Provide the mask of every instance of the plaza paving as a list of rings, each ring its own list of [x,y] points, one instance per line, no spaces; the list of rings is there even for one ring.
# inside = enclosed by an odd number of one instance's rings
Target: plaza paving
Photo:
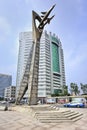
[[[28,107],[18,106],[16,107],[12,107],[8,109],[10,110],[6,111],[3,111],[3,109],[0,109],[0,130],[87,130],[87,108],[61,108],[57,111],[72,110],[78,112],[83,113],[83,118],[75,122],[58,123],[42,123],[34,117],[34,112]]]

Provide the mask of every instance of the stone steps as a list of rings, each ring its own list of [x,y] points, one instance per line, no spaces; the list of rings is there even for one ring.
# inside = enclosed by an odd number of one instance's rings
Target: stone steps
[[[39,120],[46,120],[44,119],[49,120],[70,120],[69,118],[61,117],[63,118],[59,117],[52,117],[54,118],[49,117],[43,118],[45,117],[40,117]]]
[[[79,114],[75,114],[71,116],[68,116],[68,118],[72,120],[76,118],[80,117],[84,114],[77,113]],[[67,117],[67,116],[66,115],[66,117]]]
[[[46,119],[48,120],[44,119],[46,120],[40,120],[41,123],[68,123],[66,122],[71,123],[73,122],[70,120],[50,120]]]
[[[52,109],[53,108],[45,107],[38,107],[40,108],[36,107],[35,108],[33,107],[31,108],[35,111],[51,111]]]
[[[81,113],[69,110],[64,110],[66,109],[61,110],[63,109],[59,110],[61,109],[57,110],[53,110],[53,109],[48,110],[47,108],[41,108],[40,106],[38,110],[38,108],[34,109],[36,108],[32,109],[35,111],[35,115],[36,119],[40,121],[42,123],[69,123],[77,121],[81,119],[82,118],[82,114]]]
[[[64,111],[61,113],[66,114],[70,114],[71,112],[71,110],[66,110],[68,111]],[[72,113],[74,112],[73,110]]]
[[[68,113],[64,114],[67,118],[68,117],[73,116],[79,113],[77,112],[71,111],[73,112],[66,114]]]
[[[82,117],[83,116],[79,116],[77,117],[72,119],[73,121],[74,122],[75,122],[81,119]]]
[[[47,113],[47,115],[39,114],[40,115],[36,114],[37,117],[44,117],[42,118],[47,117],[53,117],[51,118],[56,117],[66,117],[66,116],[59,114],[61,115],[56,115],[52,114],[48,115]]]

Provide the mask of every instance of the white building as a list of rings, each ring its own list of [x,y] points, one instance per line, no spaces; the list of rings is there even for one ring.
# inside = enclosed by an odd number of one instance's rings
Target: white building
[[[32,33],[30,32],[21,32],[19,35],[19,48],[18,61],[17,70],[16,85],[16,96],[17,96],[20,85],[22,78],[25,68],[29,55],[32,45]]]
[[[51,96],[51,94],[58,92],[60,93],[62,90],[62,86],[66,84],[65,81],[65,76],[64,63],[64,59],[62,46],[60,41],[58,37],[53,34],[53,36],[50,32],[49,35],[46,31],[44,32],[43,32],[40,43],[40,53],[39,68],[38,91],[38,97],[44,97]],[[19,53],[18,58],[17,75],[17,80],[16,84],[17,88],[17,93],[20,86],[20,84],[24,71],[29,55],[32,45],[32,32],[21,32],[19,36]]]
[[[6,88],[5,89],[4,94],[4,98],[7,99],[15,99],[16,97],[16,87],[14,86],[10,86]]]

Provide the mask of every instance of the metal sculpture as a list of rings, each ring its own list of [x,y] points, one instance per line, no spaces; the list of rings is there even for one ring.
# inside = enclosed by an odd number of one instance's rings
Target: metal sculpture
[[[44,27],[47,23],[49,24],[51,20],[52,20],[55,15],[54,15],[50,18],[48,18],[48,17],[55,6],[54,4],[47,12],[40,12],[43,14],[40,16],[34,11],[32,11],[32,31],[33,43],[33,47],[31,59],[30,67],[26,67],[30,64],[28,62],[25,69],[28,68],[29,68],[28,73],[28,77],[25,84],[22,82],[23,85],[20,86],[20,91],[19,89],[20,97],[18,94],[17,102],[21,102],[20,101],[28,88],[29,96],[29,105],[33,105],[37,104],[37,100],[38,88],[38,78],[39,62],[39,58],[40,44],[40,40]],[[39,23],[39,25],[37,25],[37,20]],[[26,78],[25,76],[24,80]],[[26,70],[25,71],[26,73]]]

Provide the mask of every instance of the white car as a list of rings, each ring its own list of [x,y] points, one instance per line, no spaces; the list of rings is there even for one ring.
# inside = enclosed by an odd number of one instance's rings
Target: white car
[[[6,101],[2,101],[1,104],[6,104],[7,102]]]

